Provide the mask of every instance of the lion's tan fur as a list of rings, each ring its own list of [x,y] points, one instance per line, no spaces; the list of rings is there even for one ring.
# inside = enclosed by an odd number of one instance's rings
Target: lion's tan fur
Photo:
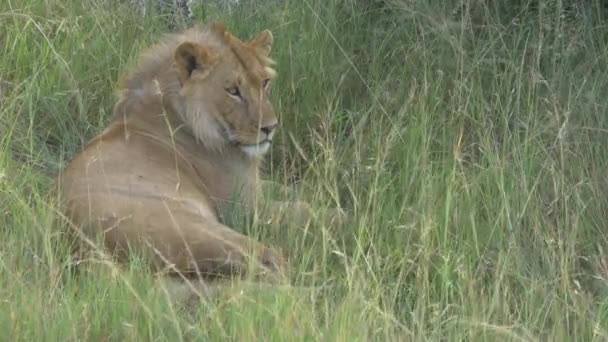
[[[254,206],[258,184],[258,162],[273,136],[269,133],[260,144],[261,127],[275,127],[276,118],[263,85],[276,74],[268,56],[273,37],[267,30],[249,42],[243,42],[226,32],[220,24],[203,29],[196,28],[170,37],[146,51],[133,71],[123,80],[111,122],[105,130],[97,136],[73,159],[60,176],[60,192],[64,210],[74,227],[88,239],[101,237],[105,247],[120,260],[127,260],[133,247],[142,254],[154,270],[188,276],[195,274],[210,276],[248,273],[253,260],[267,274],[280,274],[285,263],[279,253],[225,226],[219,216],[222,206],[237,198],[244,209]],[[239,95],[232,94],[231,84],[237,84]]]

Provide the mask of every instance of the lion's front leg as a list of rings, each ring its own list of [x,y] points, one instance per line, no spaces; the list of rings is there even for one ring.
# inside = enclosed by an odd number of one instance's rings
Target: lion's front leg
[[[195,201],[187,199],[143,202],[139,201],[120,202],[116,201],[103,206],[96,206],[101,200],[97,198],[92,203],[93,210],[92,221],[97,223],[97,232],[102,233],[106,247],[125,256],[134,248],[140,250],[155,270],[191,277],[196,274],[214,278],[226,276],[237,275],[273,282],[282,278],[286,269],[286,261],[278,250],[261,243],[230,228],[220,222]],[[80,206],[81,212],[88,208]]]
[[[261,280],[273,282],[279,281],[285,275],[286,267],[286,261],[278,250],[267,246],[244,235],[220,223],[209,220],[205,220],[185,229],[183,221],[182,226],[182,231],[173,236],[173,244],[165,255],[170,256],[167,265],[175,266],[175,271],[192,274],[201,272],[204,276],[215,277],[236,274]],[[156,245],[162,246],[162,242]]]

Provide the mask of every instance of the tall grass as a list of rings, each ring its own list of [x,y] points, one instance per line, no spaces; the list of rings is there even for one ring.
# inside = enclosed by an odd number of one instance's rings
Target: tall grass
[[[215,303],[202,305],[193,312],[174,307],[137,260],[123,270],[98,257],[74,275],[51,190],[52,176],[109,120],[118,76],[132,66],[138,53],[167,30],[164,19],[154,11],[141,18],[128,2],[10,0],[0,3],[0,285],[0,331],[10,340],[343,340],[604,340],[608,338],[608,148],[608,58],[606,13],[600,1],[519,1],[511,5],[495,1],[313,0],[206,2],[194,9],[197,20],[224,20],[231,31],[245,39],[268,27],[276,37],[272,52],[280,74],[272,94],[281,119],[280,136],[269,157],[268,178],[294,187],[320,212],[338,205],[349,211],[353,221],[346,227],[329,226],[318,220],[307,226],[250,224],[239,228],[289,252],[292,286],[259,290],[226,290]]]

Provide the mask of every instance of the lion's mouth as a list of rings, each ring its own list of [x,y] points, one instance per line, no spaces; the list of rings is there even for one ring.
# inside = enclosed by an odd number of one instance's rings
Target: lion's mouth
[[[240,143],[237,142],[238,145],[242,147],[252,147],[263,146],[267,144],[269,145],[273,142],[272,141],[271,139],[264,139],[259,142],[250,144]]]
[[[265,154],[269,149],[271,144],[271,140],[267,139],[265,139],[257,143],[251,144],[240,144],[238,145],[241,151],[242,151],[246,154],[251,157],[259,157]]]
[[[272,138],[267,137],[256,143],[246,143],[239,141],[237,135],[232,133],[231,129],[225,128],[221,130],[221,135],[223,135],[225,139],[235,146],[240,147],[250,148],[259,147],[265,146],[266,144],[271,145],[272,143]]]

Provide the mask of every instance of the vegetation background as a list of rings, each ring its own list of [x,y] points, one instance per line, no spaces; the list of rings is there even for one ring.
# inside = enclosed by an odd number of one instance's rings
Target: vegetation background
[[[74,275],[51,191],[53,178],[68,159],[108,123],[118,77],[132,66],[138,53],[168,31],[167,16],[150,6],[145,16],[138,14],[132,3],[107,0],[2,0],[0,6],[0,326],[2,339],[35,341],[108,340],[290,340],[354,341],[381,340],[607,340],[608,332],[608,10],[601,0],[462,0],[364,0],[202,1],[193,7],[195,21],[224,20],[231,31],[245,39],[268,27],[275,35],[273,54],[280,74],[272,94],[282,121],[279,142],[274,146],[267,167],[269,178],[298,188],[302,196],[312,201],[319,213],[338,204],[350,212],[354,222],[339,228],[314,221],[307,226],[276,226],[253,222],[242,229],[289,252],[291,262],[290,287],[227,292],[217,301],[190,312],[170,305],[150,274],[135,261],[123,273],[101,256],[88,261],[79,274]]]

